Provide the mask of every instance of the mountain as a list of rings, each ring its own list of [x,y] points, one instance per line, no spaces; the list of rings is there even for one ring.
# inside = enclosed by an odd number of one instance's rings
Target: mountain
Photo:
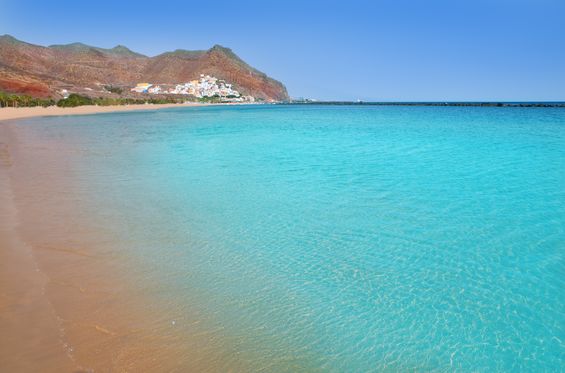
[[[227,81],[243,94],[266,100],[280,101],[289,99],[284,85],[252,67],[239,58],[231,49],[216,45],[208,50],[190,51],[180,49],[151,57],[134,52],[122,45],[108,49],[90,46],[82,43],[76,43],[46,47],[27,43],[8,35],[2,35],[0,39],[0,90],[15,93],[21,93],[39,97],[58,97],[62,88],[72,92],[99,92],[102,85],[109,85],[129,87],[141,82],[149,82],[163,84],[183,83],[197,78],[202,74],[207,74]]]
[[[77,53],[81,53],[87,52],[91,50],[96,51],[110,55],[117,56],[140,57],[147,57],[147,56],[134,52],[124,46],[120,45],[110,49],[107,49],[89,46],[85,44],[81,43],[70,43],[72,44],[60,45],[52,45],[48,48],[62,51],[73,52]]]

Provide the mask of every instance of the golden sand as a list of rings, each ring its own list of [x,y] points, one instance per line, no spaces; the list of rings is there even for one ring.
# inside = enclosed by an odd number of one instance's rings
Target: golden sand
[[[38,371],[53,372],[58,371],[69,372],[77,368],[68,354],[60,333],[60,323],[51,303],[45,293],[47,279],[39,269],[34,259],[31,247],[22,240],[18,232],[18,212],[14,203],[14,197],[8,171],[12,164],[5,159],[10,159],[7,145],[0,128],[0,145],[2,162],[0,164],[0,326],[0,371],[13,372],[27,372]]]
[[[147,110],[154,110],[167,108],[190,107],[204,106],[210,104],[192,103],[185,103],[183,104],[150,104],[103,106],[88,105],[70,108],[63,108],[55,106],[43,107],[0,108],[0,121],[5,120],[44,116],[80,115],[116,112]]]
[[[191,310],[172,309],[154,300],[154,294],[147,294],[136,273],[129,273],[122,257],[105,244],[112,240],[111,234],[89,224],[90,220],[61,191],[70,190],[73,179],[66,175],[66,160],[72,151],[57,140],[29,138],[25,127],[10,123],[0,123],[0,331],[0,372],[19,372],[152,371],[210,371],[232,359],[220,340],[214,339]],[[228,364],[236,370],[246,371],[241,361]]]
[[[17,372],[153,371],[170,371],[177,363],[179,352],[153,333],[156,324],[166,322],[160,314],[147,310],[145,297],[128,286],[123,272],[110,257],[101,259],[95,254],[96,248],[85,243],[102,234],[83,227],[85,233],[78,233],[84,240],[80,245],[64,244],[74,236],[66,228],[78,229],[73,213],[73,205],[62,206],[47,201],[46,196],[52,195],[53,191],[64,187],[64,178],[50,171],[38,183],[34,176],[48,163],[63,162],[58,152],[51,152],[54,144],[47,144],[32,154],[27,147],[20,148],[17,128],[5,123],[0,125],[0,147],[3,160],[0,165],[0,273],[0,372]],[[69,216],[67,221],[60,216]]]

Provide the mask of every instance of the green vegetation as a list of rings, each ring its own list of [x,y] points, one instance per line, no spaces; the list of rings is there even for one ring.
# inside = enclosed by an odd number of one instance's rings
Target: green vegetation
[[[74,107],[86,105],[93,105],[93,101],[90,97],[83,96],[76,94],[70,94],[67,98],[59,100],[57,103],[58,108],[59,107]]]
[[[66,98],[56,101],[50,98],[46,99],[34,98],[28,95],[17,95],[0,92],[0,107],[31,107],[40,106],[44,107],[56,105],[59,107],[74,107],[86,105],[111,106],[116,105],[156,104],[160,104],[183,103],[187,101],[196,101],[195,97],[177,98],[166,97],[152,98],[117,98],[103,97],[93,98],[77,94],[71,94]],[[221,102],[221,96],[215,96],[211,97],[205,97],[198,99],[199,102],[212,103],[217,103]]]
[[[104,98],[100,97],[93,100],[91,104],[101,106],[123,105],[146,104],[158,104],[183,103],[185,100],[170,98],[155,98],[145,99],[123,98]]]
[[[123,89],[119,87],[115,87],[111,85],[108,85],[104,86],[104,89],[108,91],[108,92],[115,93],[119,95],[123,93]]]
[[[0,107],[35,107],[40,106],[45,107],[55,105],[55,101],[50,98],[48,99],[34,98],[28,95],[22,95],[8,94],[0,91]]]
[[[222,99],[219,95],[215,95],[213,96],[207,97],[207,96],[199,98],[198,101],[204,103],[220,103]]]
[[[184,100],[164,97],[162,98],[138,99],[130,98],[106,98],[102,97],[96,98],[91,98],[72,93],[68,98],[59,100],[56,106],[63,107],[73,107],[87,105],[109,106],[118,105],[150,104],[184,103]]]

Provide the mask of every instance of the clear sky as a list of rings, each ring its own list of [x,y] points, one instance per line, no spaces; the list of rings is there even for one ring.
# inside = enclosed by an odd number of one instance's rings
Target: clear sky
[[[452,0],[294,1],[203,0],[195,1],[129,1],[114,0],[78,1],[0,0],[0,34],[6,33],[28,42],[44,45],[79,42],[102,47],[111,47],[120,44],[150,56],[174,49],[206,49],[217,43],[229,47],[247,62],[284,83],[292,97],[306,97],[319,99],[428,101],[443,100],[565,100],[565,0]]]

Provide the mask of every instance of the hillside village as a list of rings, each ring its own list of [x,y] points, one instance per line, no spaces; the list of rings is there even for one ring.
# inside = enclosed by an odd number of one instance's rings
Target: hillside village
[[[223,80],[207,75],[201,74],[199,79],[196,79],[189,82],[176,84],[164,84],[138,83],[135,87],[131,88],[131,92],[152,94],[157,95],[161,94],[176,95],[190,95],[200,99],[205,98],[220,97],[223,101],[238,102],[255,102],[254,96],[244,96],[234,89],[232,85]]]

